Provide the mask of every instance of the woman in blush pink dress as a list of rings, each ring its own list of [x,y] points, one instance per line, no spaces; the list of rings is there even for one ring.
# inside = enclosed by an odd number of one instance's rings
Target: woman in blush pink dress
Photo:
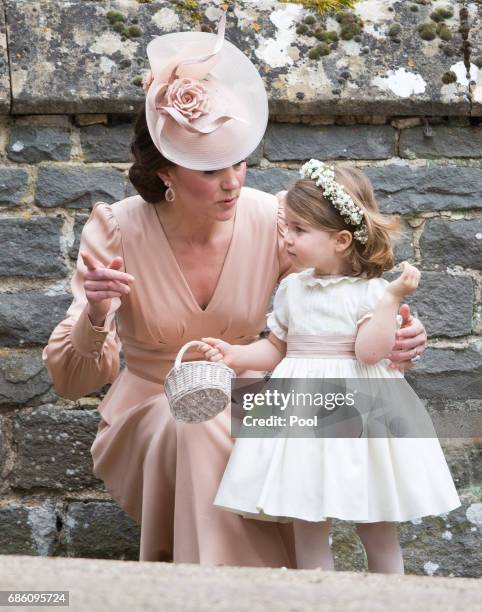
[[[145,82],[146,106],[136,120],[132,151],[135,159],[128,176],[140,194],[109,205],[97,201],[83,229],[76,269],[71,282],[73,301],[65,319],[54,328],[42,356],[58,393],[73,400],[113,383],[99,407],[101,419],[91,451],[96,476],[103,480],[109,493],[134,520],[141,524],[140,560],[255,566],[296,567],[291,526],[246,519],[212,505],[232,448],[229,408],[212,420],[195,426],[173,420],[162,385],[180,347],[187,341],[207,336],[220,337],[232,343],[250,343],[265,326],[270,297],[278,281],[287,274],[290,264],[283,242],[284,222],[277,197],[243,186],[246,170],[245,158],[253,152],[263,137],[268,118],[267,96],[261,79],[251,61],[224,38],[225,14],[217,35],[200,32],[184,32],[162,35],[149,43],[147,50],[152,72]],[[404,339],[394,347],[396,367],[409,367],[411,358],[425,349],[426,335],[421,323],[411,317],[405,305]],[[119,351],[122,345],[126,366],[119,374]],[[202,359],[202,352],[190,351],[185,358]],[[245,371],[245,377],[261,375]]]

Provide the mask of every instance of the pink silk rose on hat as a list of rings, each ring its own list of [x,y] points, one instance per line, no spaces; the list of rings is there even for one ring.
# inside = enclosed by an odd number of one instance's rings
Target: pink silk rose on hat
[[[198,118],[202,115],[209,113],[210,109],[209,97],[205,88],[199,80],[188,78],[176,78],[169,86],[165,94],[167,105],[176,109],[189,120],[193,120]]]

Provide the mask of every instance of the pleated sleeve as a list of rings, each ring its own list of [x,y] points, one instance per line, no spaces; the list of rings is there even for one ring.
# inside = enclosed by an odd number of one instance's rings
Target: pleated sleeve
[[[287,296],[287,279],[283,279],[280,283],[274,297],[272,312],[268,314],[267,321],[267,326],[274,335],[281,340],[286,342],[287,341],[289,321],[289,316]]]
[[[43,349],[42,358],[52,380],[55,391],[61,396],[74,400],[84,396],[97,390],[106,384],[114,381],[119,372],[119,353],[121,344],[116,332],[115,314],[121,303],[121,298],[113,298],[103,327],[93,326],[87,314],[88,305],[83,285],[86,268],[80,255],[81,250],[87,251],[97,260],[107,266],[115,256],[123,256],[120,229],[109,205],[98,201],[94,206],[82,231],[76,269],[71,280],[72,302],[66,313],[66,318],[55,327],[49,338],[48,343]]]
[[[357,326],[367,319],[371,318],[376,307],[383,295],[389,283],[386,279],[379,277],[381,278],[370,278],[366,284],[363,298],[359,304],[357,316]],[[401,315],[397,315],[397,328],[400,328],[403,321]]]

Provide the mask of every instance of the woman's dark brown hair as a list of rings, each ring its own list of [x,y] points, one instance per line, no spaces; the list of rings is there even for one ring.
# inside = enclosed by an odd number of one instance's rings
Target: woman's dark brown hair
[[[168,166],[173,166],[177,165],[164,157],[155,146],[151,138],[146,121],[145,108],[142,107],[134,122],[134,132],[130,147],[134,161],[128,172],[129,179],[142,198],[149,203],[157,203],[163,200],[167,189],[162,180],[156,173],[159,169]]]
[[[353,166],[335,167],[335,179],[345,190],[364,213],[364,221],[367,227],[368,240],[365,245],[354,239],[346,251],[346,262],[353,276],[379,277],[394,266],[394,256],[391,238],[402,234],[398,217],[382,214],[376,201],[372,184],[366,175],[359,169]],[[296,216],[313,226],[326,231],[337,232],[347,229],[351,234],[356,228],[346,222],[342,216],[324,196],[320,188],[310,179],[299,179],[286,193],[286,207]]]

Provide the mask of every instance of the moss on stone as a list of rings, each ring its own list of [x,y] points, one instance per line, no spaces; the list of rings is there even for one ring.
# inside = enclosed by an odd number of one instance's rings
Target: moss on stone
[[[123,14],[117,11],[112,10],[107,12],[107,18],[111,24],[125,22],[126,18]]]
[[[296,29],[296,33],[300,35],[303,35],[307,33],[308,31],[308,29],[307,25],[303,24],[299,24]]]
[[[390,28],[388,32],[389,37],[394,38],[399,38],[399,37],[402,32],[402,28],[400,24],[398,23],[394,23]]]
[[[419,25],[417,29],[420,36],[423,40],[431,41],[435,39],[437,35],[436,29],[436,25],[431,22],[426,22]]]
[[[308,53],[308,58],[316,60],[323,56],[329,55],[331,51],[329,46],[325,43],[323,43],[319,45],[310,49]]]
[[[417,4],[414,4],[410,6],[410,10],[413,12],[418,12],[419,10],[419,8]]]
[[[142,35],[142,31],[138,26],[134,25],[133,25],[125,29],[125,35],[129,38],[134,38],[139,37]]]
[[[449,84],[453,83],[457,81],[457,75],[452,71],[446,71],[442,77],[442,82],[445,84]]]
[[[303,22],[308,25],[312,25],[316,23],[316,20],[314,16],[310,15],[309,15],[304,18]]]
[[[118,22],[114,22],[113,27],[114,31],[115,31],[121,34],[125,34],[126,28],[125,24],[123,22],[117,21]]]
[[[323,42],[329,43],[333,42],[337,42],[339,39],[337,32],[333,30],[327,32],[324,28],[320,27],[315,30],[314,34],[317,39]]]
[[[436,22],[440,22],[446,19],[453,17],[453,9],[449,7],[441,7],[439,8],[434,10],[430,15],[431,19]]]
[[[281,3],[300,4],[307,9],[315,9],[320,16],[327,12],[335,13],[340,10],[348,8],[353,8],[358,0],[279,0]]]
[[[198,0],[176,0],[177,7],[181,13],[188,13],[193,20],[193,21],[198,22],[202,21],[202,16],[199,10],[199,4]]]
[[[350,40],[358,36],[362,33],[363,26],[363,22],[356,14],[349,12],[345,11],[336,16],[336,18],[339,23],[341,28],[340,37],[344,40]]]
[[[482,56],[480,56],[476,58],[473,63],[480,69],[482,69]]]
[[[446,41],[450,41],[453,37],[452,33],[448,27],[445,23],[439,23],[437,26],[436,30],[437,34],[442,40]]]
[[[143,81],[143,77],[141,76],[135,76],[131,81],[132,84],[136,86],[142,86]]]

